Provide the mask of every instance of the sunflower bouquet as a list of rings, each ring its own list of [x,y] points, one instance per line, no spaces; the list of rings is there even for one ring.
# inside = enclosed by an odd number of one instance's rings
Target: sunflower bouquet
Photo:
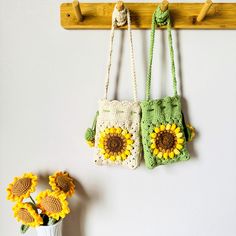
[[[14,216],[18,221],[22,223],[21,230],[22,233],[25,233],[30,227],[47,226],[56,224],[59,220],[65,217],[70,211],[68,204],[67,198],[73,195],[75,191],[74,181],[67,172],[57,172],[53,175],[49,176],[49,184],[52,190],[48,189],[39,193],[35,200],[32,198],[31,193],[35,192],[38,181],[38,177],[31,173],[25,173],[23,176],[14,178],[13,182],[8,185],[7,192],[7,199],[17,203],[13,207]]]

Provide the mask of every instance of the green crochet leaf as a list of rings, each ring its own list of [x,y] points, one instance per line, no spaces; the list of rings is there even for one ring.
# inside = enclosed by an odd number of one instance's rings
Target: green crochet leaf
[[[92,128],[88,128],[85,133],[85,140],[88,141],[93,141],[95,137],[95,132]]]
[[[21,233],[23,234],[27,232],[27,230],[31,227],[23,224],[22,224],[20,228]]]

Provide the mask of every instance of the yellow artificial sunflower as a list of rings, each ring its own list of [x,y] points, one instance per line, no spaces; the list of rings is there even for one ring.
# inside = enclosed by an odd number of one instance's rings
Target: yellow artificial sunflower
[[[171,124],[163,125],[163,124],[158,127],[156,127],[150,135],[151,140],[151,144],[150,149],[151,147],[154,156],[156,156],[161,159],[161,158],[166,159],[172,159],[176,156],[180,154],[180,151],[183,147],[185,141],[183,137],[183,133],[181,131],[180,127],[176,126],[176,124]]]
[[[39,226],[44,223],[42,218],[36,211],[32,205],[33,204],[27,203],[18,202],[13,208],[14,213],[14,217],[23,224],[28,226],[35,227]]]
[[[50,176],[49,177],[49,183],[52,188],[52,190],[57,191],[62,191],[68,196],[72,196],[74,194],[75,190],[75,186],[73,180],[74,179],[69,176],[69,173],[65,172],[56,172],[54,175]]]
[[[31,193],[35,191],[35,188],[37,184],[37,176],[32,174],[33,173],[27,173],[20,177],[15,177],[13,182],[12,183],[8,185],[7,192],[7,199],[13,201],[20,201],[20,202],[24,199],[29,197]]]
[[[105,159],[109,159],[112,161],[121,161],[126,160],[129,155],[131,154],[131,150],[133,149],[133,145],[134,141],[132,138],[132,134],[131,134],[125,129],[123,129],[119,127],[113,127],[111,128],[106,128],[102,133],[101,131],[98,146],[99,150],[100,148],[100,153],[102,154]]]
[[[48,215],[46,216],[51,217],[57,220],[60,218],[64,218],[70,211],[70,210],[68,206],[68,202],[66,200],[66,194],[62,192],[53,192],[49,190],[45,190],[38,195],[36,199],[37,203],[37,207],[42,210],[42,213]]]
[[[195,128],[191,125],[189,124],[187,124],[187,128],[189,129],[190,136],[188,141],[190,142],[195,138],[196,134]]]
[[[90,147],[94,147],[95,145],[95,141],[94,140],[92,141],[86,141],[89,146]]]

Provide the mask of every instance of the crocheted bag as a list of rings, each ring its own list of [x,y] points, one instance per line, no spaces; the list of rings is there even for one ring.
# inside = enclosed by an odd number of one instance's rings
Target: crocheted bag
[[[169,14],[169,11],[162,12],[159,7],[158,7],[154,13],[152,19],[151,40],[148,71],[146,83],[146,97],[145,101],[141,102],[142,116],[141,122],[142,138],[144,153],[145,165],[149,168],[153,168],[158,165],[167,164],[182,160],[186,160],[190,158],[189,154],[186,148],[186,141],[189,139],[191,134],[185,124],[181,109],[181,104],[180,97],[177,93],[177,84],[175,72],[174,53],[172,43],[171,26]],[[156,26],[165,25],[167,24],[168,38],[171,62],[174,96],[168,96],[161,99],[151,100],[150,92],[152,72],[153,51],[154,47],[155,31]]]
[[[99,101],[99,111],[96,120],[93,125],[92,129],[88,129],[86,133],[86,139],[91,145],[95,134],[95,163],[99,165],[121,165],[133,169],[139,165],[141,152],[140,148],[141,144],[140,135],[140,114],[141,110],[139,102],[137,102],[136,79],[132,38],[130,19],[130,14],[128,9],[126,9],[127,17],[130,50],[131,58],[131,66],[133,90],[133,101],[126,101],[108,100],[107,96],[109,84],[110,73],[112,52],[115,26],[114,28],[114,18],[111,31],[110,42],[109,61],[107,69],[107,74],[105,84],[105,94],[104,99]]]

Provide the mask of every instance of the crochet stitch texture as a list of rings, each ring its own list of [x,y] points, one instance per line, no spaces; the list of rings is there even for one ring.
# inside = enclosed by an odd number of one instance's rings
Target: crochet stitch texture
[[[95,145],[95,163],[99,165],[119,165],[134,169],[139,165],[141,156],[140,127],[140,114],[141,110],[139,102],[137,100],[137,92],[136,77],[134,61],[134,56],[132,39],[130,17],[129,9],[127,9],[121,13],[127,14],[126,16],[127,20],[130,51],[131,67],[131,74],[133,89],[133,101],[126,101],[108,100],[107,97],[110,77],[111,61],[115,26],[120,24],[116,20],[122,19],[121,23],[125,22],[123,16],[117,19],[115,16],[119,13],[117,11],[113,15],[113,20],[110,41],[110,46],[106,78],[105,83],[105,92],[104,99],[99,101],[99,109],[96,126]]]
[[[146,85],[146,97],[145,101],[141,102],[142,115],[141,124],[142,136],[145,164],[150,169],[155,167],[158,165],[168,164],[179,161],[186,160],[190,158],[189,154],[186,148],[186,139],[184,135],[179,140],[175,137],[175,133],[180,136],[184,133],[183,118],[181,110],[181,103],[179,95],[177,93],[177,83],[175,74],[174,53],[172,43],[171,27],[170,20],[169,11],[162,12],[159,7],[158,7],[154,13],[152,19],[151,42],[149,56],[149,64]],[[162,25],[167,25],[169,49],[170,49],[171,67],[173,86],[174,96],[169,96],[161,99],[151,100],[150,89],[151,85],[152,69],[153,51],[154,47],[155,31],[156,26],[160,26]],[[174,124],[177,128],[170,132],[169,136],[163,137],[163,133],[156,136],[156,141],[150,137],[155,130],[162,125],[168,127]],[[170,136],[173,132],[173,138]],[[153,152],[152,147],[155,148]],[[154,154],[155,150],[157,155]],[[162,148],[166,146],[166,149]],[[151,141],[154,140],[154,143]]]

